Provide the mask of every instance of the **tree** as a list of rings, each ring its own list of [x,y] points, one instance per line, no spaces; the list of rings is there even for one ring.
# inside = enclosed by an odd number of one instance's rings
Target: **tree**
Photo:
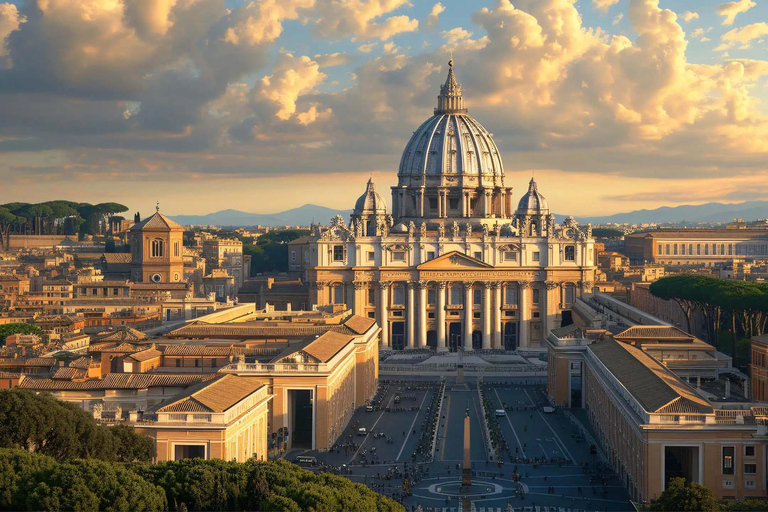
[[[0,325],[0,344],[4,344],[6,337],[15,334],[33,334],[42,337],[43,333],[42,329],[37,325],[25,323],[12,323],[8,324]]]
[[[684,478],[674,478],[669,481],[666,490],[661,493],[657,499],[651,501],[649,509],[652,511],[687,512],[701,511],[708,512],[718,510],[718,505],[712,490],[695,482],[691,482],[687,484]]]
[[[128,211],[128,207],[118,203],[110,202],[106,203],[100,203],[94,206],[100,218],[100,226],[101,232],[106,232],[105,228],[109,223],[109,217],[115,214]]]
[[[16,215],[6,208],[0,206],[0,248],[9,249],[9,236],[10,228],[13,226],[17,219]]]
[[[57,460],[76,458],[92,458],[110,461],[149,461],[155,456],[154,441],[136,433],[129,427],[118,428],[98,425],[91,415],[73,404],[59,400],[47,393],[38,394],[30,390],[15,388],[0,390],[0,448],[14,448],[39,453],[50,456]]]

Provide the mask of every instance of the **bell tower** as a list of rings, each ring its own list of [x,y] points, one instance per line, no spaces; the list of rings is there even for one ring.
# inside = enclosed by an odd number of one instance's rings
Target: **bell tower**
[[[131,280],[135,282],[153,283],[157,284],[166,283],[184,283],[183,264],[183,227],[160,213],[158,203],[155,214],[136,224],[130,229],[131,261]]]

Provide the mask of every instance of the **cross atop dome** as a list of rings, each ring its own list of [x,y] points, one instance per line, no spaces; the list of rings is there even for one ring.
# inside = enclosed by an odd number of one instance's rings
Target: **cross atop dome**
[[[468,113],[464,105],[461,86],[456,79],[453,67],[453,59],[449,59],[449,69],[447,78],[444,84],[440,88],[440,94],[438,97],[438,105],[435,110],[435,114],[445,114]]]

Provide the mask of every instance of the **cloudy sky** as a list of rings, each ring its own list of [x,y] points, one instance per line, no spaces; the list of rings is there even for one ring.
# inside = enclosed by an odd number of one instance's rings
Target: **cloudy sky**
[[[349,209],[371,175],[382,191],[395,184],[400,155],[411,133],[431,114],[451,51],[470,113],[492,133],[501,150],[508,183],[521,195],[532,172],[557,213],[592,215],[677,204],[768,199],[768,0],[519,0],[225,0],[23,0],[0,4],[0,202],[60,199],[95,202],[118,201],[147,214],[158,199],[165,214],[204,213],[230,208],[253,212],[275,212],[309,203]]]

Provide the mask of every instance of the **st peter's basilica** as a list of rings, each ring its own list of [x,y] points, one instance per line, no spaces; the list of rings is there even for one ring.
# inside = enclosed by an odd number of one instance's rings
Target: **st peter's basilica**
[[[571,308],[576,298],[592,289],[595,272],[594,241],[589,227],[582,228],[570,217],[559,224],[533,178],[514,209],[513,189],[506,184],[500,152],[491,134],[468,113],[451,61],[446,82],[441,86],[435,113],[417,129],[405,147],[400,163],[397,186],[392,187],[392,213],[370,180],[363,195],[358,199],[349,223],[338,215],[329,226],[314,229],[306,256],[312,303],[351,308],[355,314],[375,318],[382,329],[382,348],[405,349],[432,347],[440,351],[491,349],[544,351],[543,338],[550,329],[571,323]]]

